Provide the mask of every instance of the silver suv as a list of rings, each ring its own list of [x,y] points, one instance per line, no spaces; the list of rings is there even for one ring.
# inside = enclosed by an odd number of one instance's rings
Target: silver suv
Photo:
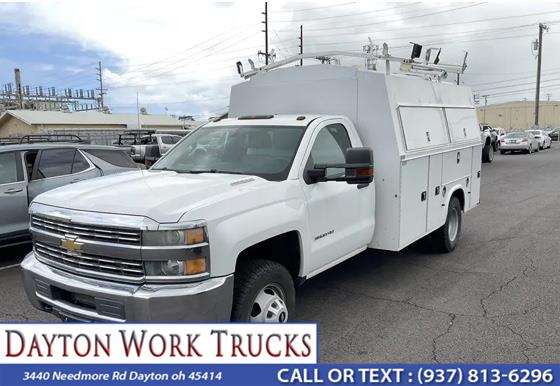
[[[0,146],[0,214],[0,246],[7,246],[27,242],[29,238],[29,221],[28,206],[35,197],[41,193],[61,186],[105,175],[112,174],[138,168],[126,152],[119,148],[78,143],[36,143],[34,144],[20,144]]]

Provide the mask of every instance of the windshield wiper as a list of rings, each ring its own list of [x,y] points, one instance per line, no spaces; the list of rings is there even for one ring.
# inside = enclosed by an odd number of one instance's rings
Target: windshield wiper
[[[162,171],[171,171],[179,173],[179,171],[174,169],[166,168],[168,167],[165,167],[161,168],[153,168],[149,170]]]
[[[247,173],[244,173],[232,171],[227,171],[215,169],[199,170],[195,170],[197,169],[194,170],[184,171],[186,173],[196,174],[209,173],[213,173],[232,174],[238,174],[243,175]]]

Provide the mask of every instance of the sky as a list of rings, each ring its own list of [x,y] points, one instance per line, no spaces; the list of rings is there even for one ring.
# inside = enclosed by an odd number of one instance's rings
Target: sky
[[[13,68],[21,68],[23,85],[54,87],[60,92],[66,88],[94,89],[99,86],[96,77],[97,64],[101,60],[104,85],[107,89],[105,103],[114,112],[135,112],[137,93],[140,105],[150,113],[193,115],[197,120],[227,112],[230,86],[243,81],[237,74],[235,64],[240,59],[248,69],[247,58],[262,66],[264,59],[256,53],[264,48],[263,18],[264,2],[251,1],[214,3],[201,1],[102,1],[0,3],[0,85],[14,81]],[[537,38],[539,21],[550,26],[543,39],[543,58],[542,99],[560,100],[560,19],[560,4],[549,2],[384,2],[334,0],[297,2],[270,1],[268,5],[269,17],[269,45],[278,60],[298,53],[300,24],[304,31],[304,52],[339,50],[361,51],[370,36],[376,45],[387,41],[391,55],[406,57],[410,55],[410,41],[442,49],[441,63],[459,64],[467,51],[467,68],[461,80],[490,104],[513,100],[533,100],[537,64],[531,43]],[[342,65],[364,65],[361,59],[343,60]],[[315,60],[305,60],[305,65],[317,64]]]

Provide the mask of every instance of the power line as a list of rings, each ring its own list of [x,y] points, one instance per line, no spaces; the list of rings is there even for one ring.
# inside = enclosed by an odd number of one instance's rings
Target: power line
[[[417,5],[422,3],[416,2],[414,3],[405,3],[398,6],[391,7],[387,8],[353,13],[341,15],[327,16],[314,18],[310,18],[294,20],[272,20],[269,22],[278,23],[292,23],[310,22],[320,20],[327,20],[331,19],[336,18],[336,19],[345,17],[360,16],[376,13],[383,12],[412,6]]]
[[[470,84],[471,87],[475,87],[495,84],[500,83],[504,83],[514,81],[527,79],[532,78],[534,78],[534,75],[519,77],[496,81],[473,84]],[[551,75],[555,74],[560,73],[560,71],[547,70],[549,71],[543,71],[543,75]],[[510,75],[513,74],[530,73],[534,73],[534,71],[527,71],[525,72],[509,73]],[[493,74],[493,76],[499,75],[501,74]],[[469,75],[473,75],[473,73],[469,73]]]
[[[522,34],[524,35],[520,35],[501,37],[493,37],[477,39],[467,40],[459,40],[451,42],[447,42],[443,41],[426,43],[424,44],[428,45],[453,45],[458,43],[477,42],[481,41],[498,40],[510,39],[524,37],[530,37],[535,35],[533,34]],[[407,45],[403,46],[400,46],[392,47],[393,49],[398,48],[405,48],[409,46]],[[552,34],[556,34],[560,33],[560,32],[550,32],[549,35]]]
[[[489,97],[495,97],[500,96],[517,94],[524,93],[530,93],[535,91],[535,90],[532,86],[531,88],[527,88],[525,89],[508,91],[493,93],[488,94]],[[548,85],[543,87],[543,89],[548,90],[559,88],[560,88],[560,84],[551,84],[553,85]]]
[[[529,28],[533,28],[535,24],[531,24],[524,26],[510,26],[502,28],[493,28],[485,30],[455,32],[446,35],[446,38],[459,38],[476,37],[490,32],[497,33],[503,32],[504,33],[511,32],[512,29],[517,30]],[[400,40],[408,41],[412,39],[418,40],[423,38],[427,38],[437,36],[441,36],[441,34],[430,34],[428,35],[395,36],[390,38],[392,42]],[[308,43],[312,46],[337,46],[345,44],[363,43],[365,41],[364,40],[356,40],[336,42],[330,42]],[[394,48],[403,48],[409,46],[403,46],[401,47],[391,47]]]
[[[297,12],[303,12],[322,9],[332,8],[345,6],[353,4],[356,4],[356,2],[346,2],[348,3],[343,3],[325,6],[310,8],[301,9],[289,10],[281,10],[273,11],[270,13],[276,13]]]
[[[129,64],[128,68],[135,68],[138,70],[147,68],[157,64],[162,64],[177,57],[183,58],[185,54],[195,49],[216,39],[220,38],[225,35],[229,36],[228,40],[236,36],[231,30],[227,30],[219,33],[211,37],[193,45],[185,49],[174,55],[169,56],[169,57],[152,62],[130,65]],[[210,46],[206,48],[201,48],[203,53],[207,49],[214,47]],[[245,26],[240,30],[245,30],[248,28]],[[249,26],[259,25],[258,23],[253,23],[255,24]],[[219,42],[222,43],[223,39]]]
[[[362,27],[376,25],[384,24],[396,21],[400,21],[422,17],[430,16],[452,12],[460,10],[474,7],[486,4],[485,2],[480,2],[482,3],[478,3],[462,6],[449,9],[431,12],[422,14],[414,15],[376,22],[358,25],[336,27],[336,26],[317,28],[306,28],[307,31],[328,31],[344,29]],[[280,30],[284,32],[287,30]]]
[[[481,30],[464,31],[460,31],[452,33],[446,34],[446,37],[453,38],[457,38],[475,36],[488,33],[489,32],[509,32],[512,30],[518,30],[522,29],[533,28],[535,24],[526,24],[528,25],[511,26]],[[437,36],[441,36],[441,33],[434,33],[436,34],[421,35],[395,36],[390,38],[392,41],[397,40],[407,40],[416,39],[417,42],[418,39]],[[354,40],[350,41],[343,41],[334,43],[328,42],[311,43],[309,44],[315,46],[330,45],[336,45],[358,43],[363,43],[364,40]],[[560,23],[560,20],[556,20],[551,23]]]
[[[560,11],[548,11],[544,12],[531,13],[520,15],[515,15],[493,18],[487,18],[464,21],[460,21],[440,24],[430,24],[411,26],[407,26],[406,29],[409,30],[431,28],[474,24],[486,22],[490,22],[494,23],[498,21],[508,20],[517,18],[521,18],[554,14],[560,13]],[[403,31],[402,26],[397,28],[368,31],[363,31],[363,33],[372,34],[399,31]],[[345,35],[354,35],[362,32],[351,31],[353,32],[339,32],[331,34],[321,34],[321,37],[330,37],[332,36],[337,37]],[[361,25],[357,25],[346,27],[355,29],[357,27],[369,26],[369,24],[363,24]],[[281,32],[288,32],[288,30],[281,30]],[[329,30],[328,28],[323,30]]]
[[[493,90],[498,90],[506,88],[517,87],[527,85],[533,85],[535,84],[534,80],[533,82],[517,83],[519,84],[500,86],[487,88],[485,89],[478,89],[477,92],[485,92]],[[543,80],[542,82],[560,81],[560,78],[555,78],[551,79]]]

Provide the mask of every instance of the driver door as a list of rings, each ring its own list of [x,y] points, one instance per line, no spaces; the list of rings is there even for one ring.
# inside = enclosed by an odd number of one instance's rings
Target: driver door
[[[345,153],[347,148],[360,145],[351,142],[347,129],[344,124],[334,121],[329,121],[316,128],[311,141],[312,145],[306,155],[306,164],[301,181],[307,205],[309,230],[311,241],[311,258],[307,271],[313,274],[318,273],[337,262],[349,257],[367,245],[371,239],[373,232],[373,199],[372,194],[373,184],[365,186],[348,184],[344,182],[331,181],[314,183],[306,180],[305,171],[317,164],[345,163]],[[339,174],[344,175],[345,169],[328,169],[327,176]]]

